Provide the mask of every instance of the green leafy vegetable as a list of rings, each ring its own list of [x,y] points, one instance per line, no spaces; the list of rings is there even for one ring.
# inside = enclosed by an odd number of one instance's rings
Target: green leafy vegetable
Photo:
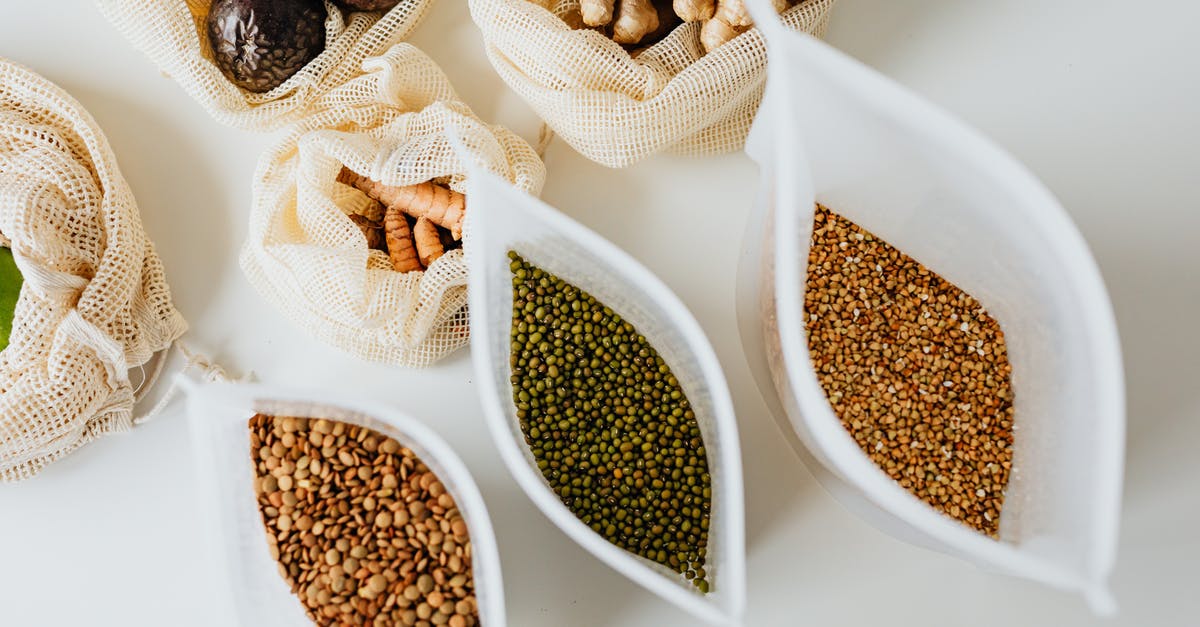
[[[13,319],[23,280],[22,276],[13,257],[12,251],[7,248],[0,248],[0,350],[7,348],[12,327]]]

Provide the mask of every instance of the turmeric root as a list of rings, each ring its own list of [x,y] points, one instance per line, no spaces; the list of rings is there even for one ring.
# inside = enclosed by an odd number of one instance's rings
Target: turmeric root
[[[462,238],[462,226],[465,213],[465,195],[431,182],[408,186],[387,188],[394,192],[390,202],[384,201],[389,207],[396,205],[408,215],[418,218],[426,218],[430,221],[449,230],[453,238],[457,240]]]
[[[423,269],[414,245],[413,234],[406,217],[399,206],[394,204],[388,206],[385,216],[384,228],[386,242],[391,262],[394,270],[403,273],[418,271]]]
[[[399,187],[389,186],[356,173],[347,168],[343,167],[338,176],[338,182],[352,186],[387,206],[393,204],[393,200],[399,195]]]
[[[655,31],[659,24],[658,12],[650,0],[621,0],[616,15],[616,19],[613,25],[613,41],[622,44],[637,44],[647,35]]]
[[[465,213],[465,196],[436,183],[428,182],[406,186],[391,186],[380,183],[343,168],[338,177],[338,181],[355,187],[384,204],[390,211],[393,206],[398,206],[401,211],[415,218],[425,217],[434,223],[449,230],[454,239],[461,239],[462,224]]]
[[[716,8],[716,0],[674,0],[673,7],[675,14],[685,22],[705,21],[710,19],[714,16]]]
[[[370,195],[364,187],[369,183],[363,183],[371,181],[366,177],[364,177],[343,166],[339,172],[337,178],[337,182],[357,188],[361,191]]]
[[[438,258],[444,254],[444,249],[436,226],[426,218],[419,218],[413,228],[413,234],[417,251],[421,264],[427,268]]]

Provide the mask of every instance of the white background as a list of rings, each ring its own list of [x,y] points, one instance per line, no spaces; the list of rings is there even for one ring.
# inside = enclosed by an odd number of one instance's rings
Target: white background
[[[1128,458],[1119,554],[1113,585],[1122,611],[1112,625],[1200,625],[1200,365],[1200,278],[1200,157],[1200,5],[1182,0],[908,0],[842,0],[835,10],[829,41],[975,124],[1030,166],[1061,199],[1093,249],[1112,295],[1123,341],[1129,400]],[[252,370],[266,382],[350,391],[396,404],[428,422],[458,450],[477,479],[494,518],[502,553],[510,624],[521,626],[686,625],[692,621],[589,557],[537,513],[502,465],[484,429],[466,350],[428,371],[410,372],[366,364],[309,340],[264,303],[248,285],[237,266],[256,157],[273,139],[221,127],[118,35],[88,1],[0,0],[0,54],[25,64],[66,88],[90,110],[107,133],[164,261],[180,309],[192,324],[191,340],[236,372]],[[557,140],[545,156],[550,175],[543,198],[631,252],[674,289],[702,323],[724,365],[738,411],[745,464],[750,625],[1083,625],[1097,622],[1077,597],[994,575],[893,540],[848,514],[821,490],[779,436],[749,375],[735,328],[734,282],[745,217],[754,193],[754,167],[741,155],[701,159],[658,157],[623,172],[594,166]],[[210,566],[197,510],[186,421],[178,405],[154,423],[86,447],[24,484],[0,486],[0,625],[216,625],[224,623],[219,571]],[[464,0],[440,0],[412,40],[440,62],[464,98],[483,117],[535,139],[538,121],[488,66]]]

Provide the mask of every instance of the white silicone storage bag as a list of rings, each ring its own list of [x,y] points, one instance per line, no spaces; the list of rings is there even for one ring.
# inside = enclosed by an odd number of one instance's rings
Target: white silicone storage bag
[[[1105,582],[1114,562],[1123,460],[1124,430],[1123,374],[1111,304],[1087,246],[1055,198],[1018,162],[973,130],[876,73],[811,37],[788,32],[759,11],[770,60],[766,100],[747,149],[764,168],[759,204],[763,255],[759,295],[742,294],[742,326],[758,332],[743,333],[752,365],[770,373],[786,416],[781,423],[818,463],[814,469],[822,483],[848,507],[897,537],[973,561],[983,567],[1084,593],[1095,610],[1106,613],[1115,607]],[[977,298],[1002,325],[1013,370],[1015,443],[1013,464],[997,542],[935,511],[889,478],[861,450],[833,412],[816,377],[809,357],[803,307],[814,203],[818,202],[856,222]]]
[[[708,623],[739,622],[745,603],[743,492],[739,442],[732,404],[720,365],[695,319],[665,285],[623,251],[513,185],[477,168],[467,179],[467,194],[473,203],[465,229],[469,281],[468,290],[473,358],[487,421],[504,460],[526,493],[550,520],[584,548],[622,574]],[[528,261],[587,292],[633,325],[662,356],[680,383],[695,412],[707,452],[712,488],[711,522],[706,566],[712,591],[705,596],[679,574],[611,544],[581,521],[559,500],[541,474],[521,432],[512,398],[510,358],[513,287],[508,253],[513,249]]]
[[[359,425],[396,439],[411,450],[432,470],[454,499],[468,527],[472,552],[472,569],[480,622],[485,627],[505,626],[504,594],[497,546],[490,519],[480,492],[462,461],[440,437],[422,423],[390,406],[310,391],[298,392],[267,386],[223,383],[196,385],[181,379],[188,394],[188,410],[197,469],[198,490],[218,559],[223,561],[237,623],[248,627],[286,627],[312,625],[297,597],[293,595],[268,550],[266,534],[254,489],[255,470],[250,448],[250,436],[247,421],[256,413],[326,419]]]

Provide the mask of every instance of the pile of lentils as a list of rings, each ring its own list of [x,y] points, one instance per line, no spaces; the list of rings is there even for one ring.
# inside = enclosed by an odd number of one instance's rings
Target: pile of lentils
[[[634,327],[590,295],[509,252],[514,294],[511,360],[513,395],[521,430],[543,476],[560,499],[583,522],[616,546],[675,570],[706,594],[709,588],[705,570],[711,502],[711,483],[704,444],[694,413],[679,384],[659,354]]]
[[[412,452],[397,441],[364,428],[330,420],[257,415],[249,421],[252,456],[256,462],[258,500],[272,555],[278,562],[280,572],[318,626],[386,625],[468,627],[479,623],[471,566],[471,548],[467,526],[445,486]]]
[[[815,218],[805,298],[809,347],[819,380],[836,414],[869,458],[907,490],[936,509],[992,537],[998,537],[999,520],[1013,456],[1013,392],[1004,336],[997,322],[968,294],[844,217],[818,205]]]

